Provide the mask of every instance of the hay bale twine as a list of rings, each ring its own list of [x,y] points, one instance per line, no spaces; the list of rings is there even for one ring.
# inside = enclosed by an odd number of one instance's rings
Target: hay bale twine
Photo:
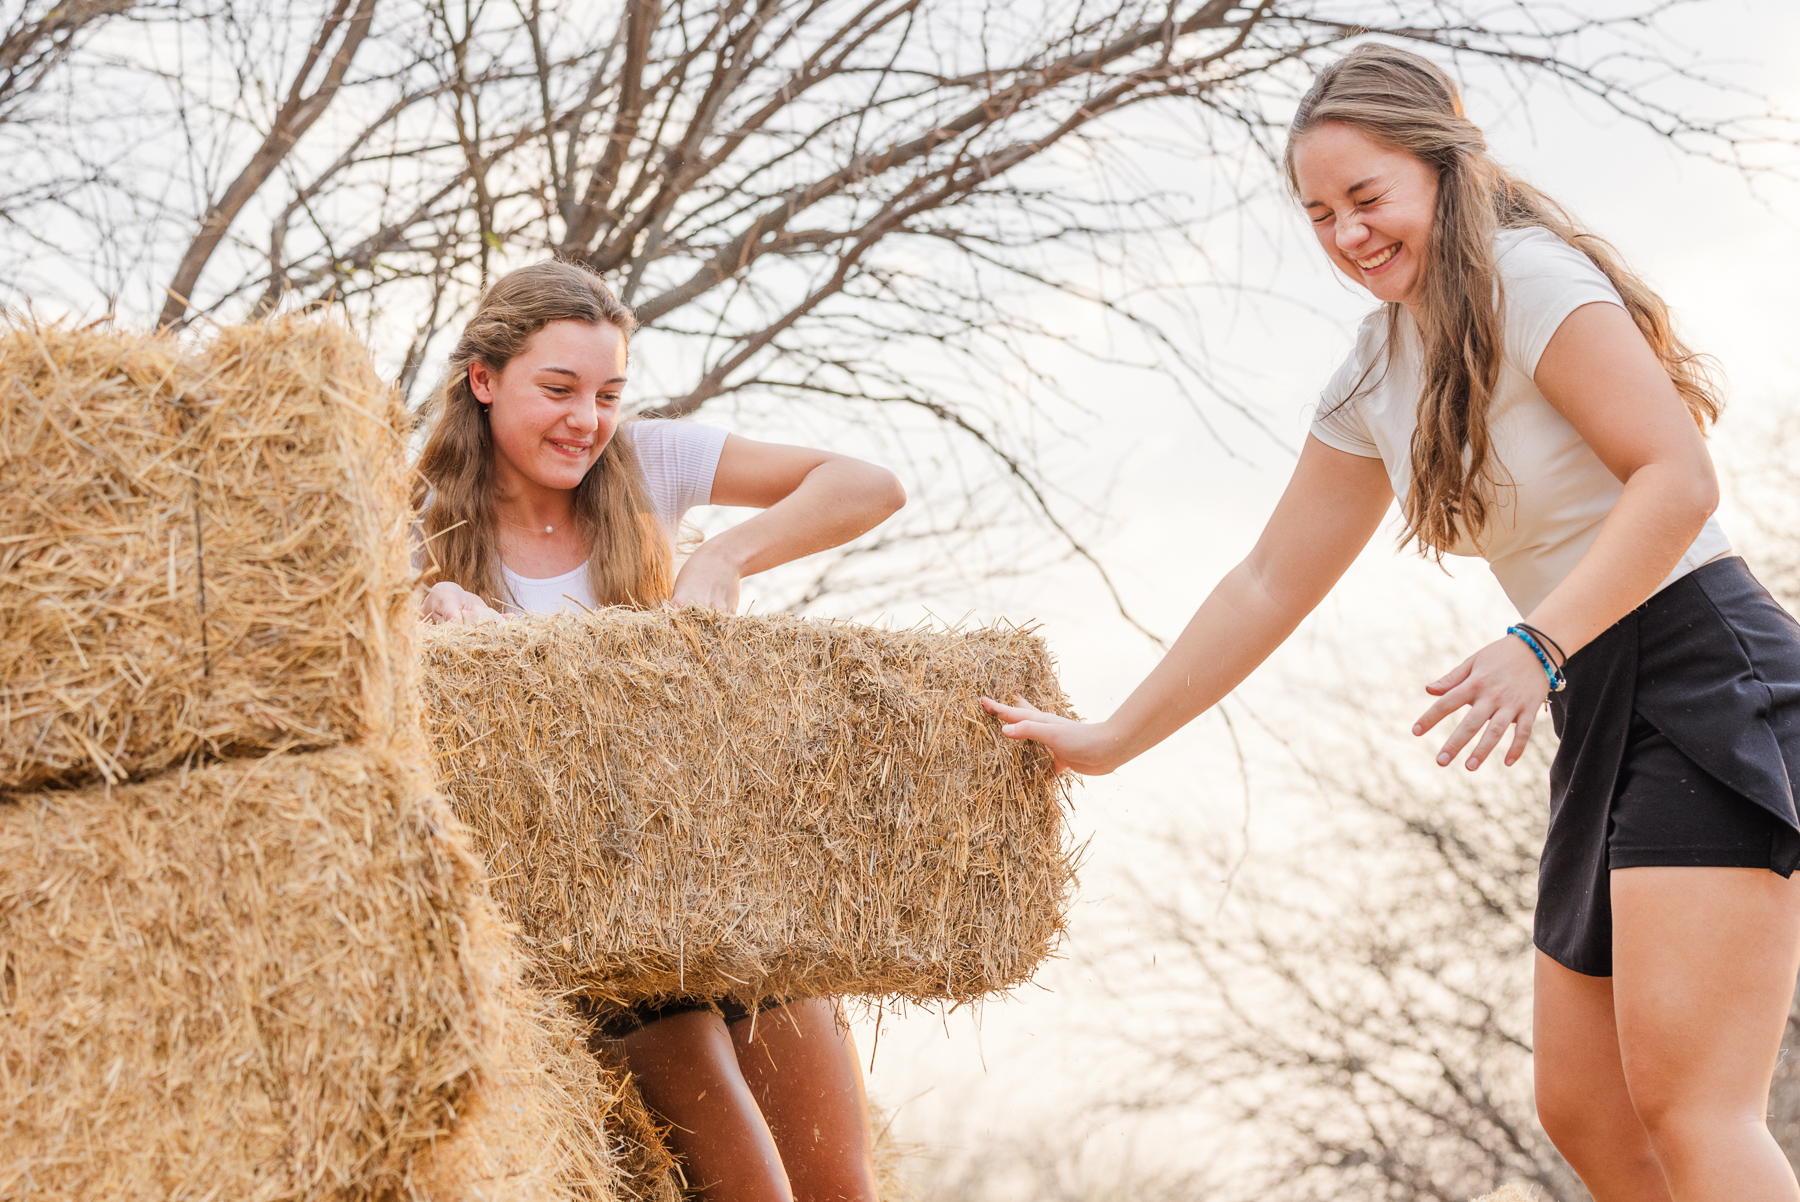
[[[463,939],[481,895],[481,871],[449,831],[455,823],[414,767],[374,751],[340,749],[225,763],[130,786],[17,795],[0,804],[0,1168],[0,1196],[267,1199],[388,1196],[402,1188],[419,1148],[450,1126],[485,1052]]]
[[[294,317],[224,331],[195,351],[182,352],[169,339],[107,331],[15,329],[0,336],[0,606],[8,630],[0,646],[0,788],[21,789],[145,778],[196,755],[248,754],[271,748],[316,747],[391,733],[411,712],[413,584],[405,537],[408,514],[402,440],[408,419],[352,333],[327,319]]]
[[[978,696],[1022,694],[1049,709],[1067,709],[1042,643],[1026,630],[894,631],[784,617],[731,617],[693,608],[676,613],[611,610],[425,631],[423,701],[443,784],[493,875],[493,891],[552,987],[614,1006],[690,993],[739,999],[851,994],[962,1002],[1025,982],[1059,940],[1073,883],[1073,859],[1050,755],[1036,744],[1007,741],[979,707]]]

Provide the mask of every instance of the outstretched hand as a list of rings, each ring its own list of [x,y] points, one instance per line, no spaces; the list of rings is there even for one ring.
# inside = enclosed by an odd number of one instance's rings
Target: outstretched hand
[[[1483,648],[1436,682],[1427,685],[1427,692],[1438,698],[1411,728],[1414,736],[1424,736],[1448,716],[1466,706],[1470,709],[1439,751],[1437,764],[1445,767],[1479,731],[1481,736],[1464,764],[1469,771],[1477,770],[1499,743],[1510,726],[1517,729],[1503,761],[1510,767],[1522,756],[1538,712],[1549,691],[1549,683],[1541,664],[1523,641],[1510,634]]]
[[[1086,775],[1108,775],[1124,761],[1116,740],[1108,736],[1103,723],[1084,723],[1046,712],[1016,698],[1017,704],[1005,705],[985,696],[981,698],[982,708],[1002,719],[1002,735],[1010,738],[1037,741],[1052,751],[1056,772],[1071,771]]]

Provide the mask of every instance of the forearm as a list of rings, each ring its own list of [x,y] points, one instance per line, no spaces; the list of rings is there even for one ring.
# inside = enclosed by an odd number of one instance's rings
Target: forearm
[[[1528,623],[1548,633],[1567,655],[1572,655],[1645,600],[1670,573],[1701,530],[1718,500],[1711,477],[1700,478],[1691,470],[1653,462],[1633,473],[1595,540],[1569,575],[1525,618]]]
[[[1116,752],[1116,763],[1122,764],[1154,746],[1230,693],[1285,640],[1319,600],[1269,588],[1248,560],[1232,569],[1201,605],[1163,659],[1103,726]]]
[[[904,494],[890,472],[856,460],[833,459],[814,467],[790,494],[756,515],[705,542],[701,553],[729,566],[738,577],[747,577],[813,553],[841,545],[877,526],[904,503]]]

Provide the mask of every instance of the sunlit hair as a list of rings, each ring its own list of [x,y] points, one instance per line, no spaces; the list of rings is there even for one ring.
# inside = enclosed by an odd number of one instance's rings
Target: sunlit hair
[[[1465,117],[1457,88],[1443,71],[1419,55],[1380,44],[1364,44],[1320,72],[1303,98],[1290,127],[1284,164],[1291,189],[1300,195],[1294,165],[1295,144],[1307,132],[1332,121],[1354,126],[1374,140],[1412,155],[1437,171],[1438,189],[1418,308],[1425,382],[1411,448],[1412,484],[1403,506],[1406,540],[1440,556],[1456,544],[1461,531],[1480,542],[1495,494],[1497,464],[1487,420],[1502,364],[1501,300],[1494,241],[1496,230],[1540,226],[1580,250],[1607,276],[1702,430],[1719,416],[1722,403],[1706,359],[1689,350],[1674,333],[1666,304],[1603,240],[1579,227],[1566,211],[1537,189],[1510,174],[1488,155],[1482,132]],[[1388,347],[1397,345],[1401,303],[1387,303]]]
[[[451,581],[489,601],[513,602],[503,586],[499,565],[493,438],[485,406],[478,401],[469,382],[469,366],[479,361],[496,374],[524,350],[530,338],[550,322],[564,320],[613,325],[628,339],[637,322],[594,273],[571,263],[549,261],[517,269],[501,277],[487,289],[450,357],[446,377],[425,408],[430,430],[417,467],[422,478],[416,498],[438,579]],[[628,441],[616,433],[573,492],[573,516],[590,544],[588,567],[593,595],[600,604],[648,606],[660,603],[672,592],[672,550],[650,506],[639,465]]]

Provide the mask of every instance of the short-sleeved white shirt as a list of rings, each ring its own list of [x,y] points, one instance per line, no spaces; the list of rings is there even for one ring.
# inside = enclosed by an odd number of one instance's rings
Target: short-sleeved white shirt
[[[639,420],[620,425],[614,437],[626,437],[635,451],[653,512],[673,544],[682,516],[693,506],[708,504],[727,431],[687,421]],[[501,564],[503,582],[516,606],[528,613],[550,613],[579,607],[596,608],[586,564],[555,577],[534,579],[520,576]]]
[[[1562,322],[1577,308],[1595,301],[1623,305],[1615,287],[1585,254],[1545,229],[1534,228],[1503,230],[1496,237],[1496,260],[1502,287],[1503,360],[1488,419],[1500,487],[1479,545],[1465,533],[1450,554],[1484,557],[1514,605],[1528,615],[1577,564],[1621,494],[1622,485],[1562,415],[1545,399],[1532,380],[1540,357]],[[1400,344],[1387,356],[1388,320],[1384,307],[1363,320],[1352,352],[1326,386],[1310,433],[1334,449],[1383,460],[1396,496],[1404,499],[1412,481],[1411,447],[1423,385],[1420,339],[1411,315],[1402,308],[1397,325]],[[1731,547],[1717,521],[1710,519],[1660,589]]]

